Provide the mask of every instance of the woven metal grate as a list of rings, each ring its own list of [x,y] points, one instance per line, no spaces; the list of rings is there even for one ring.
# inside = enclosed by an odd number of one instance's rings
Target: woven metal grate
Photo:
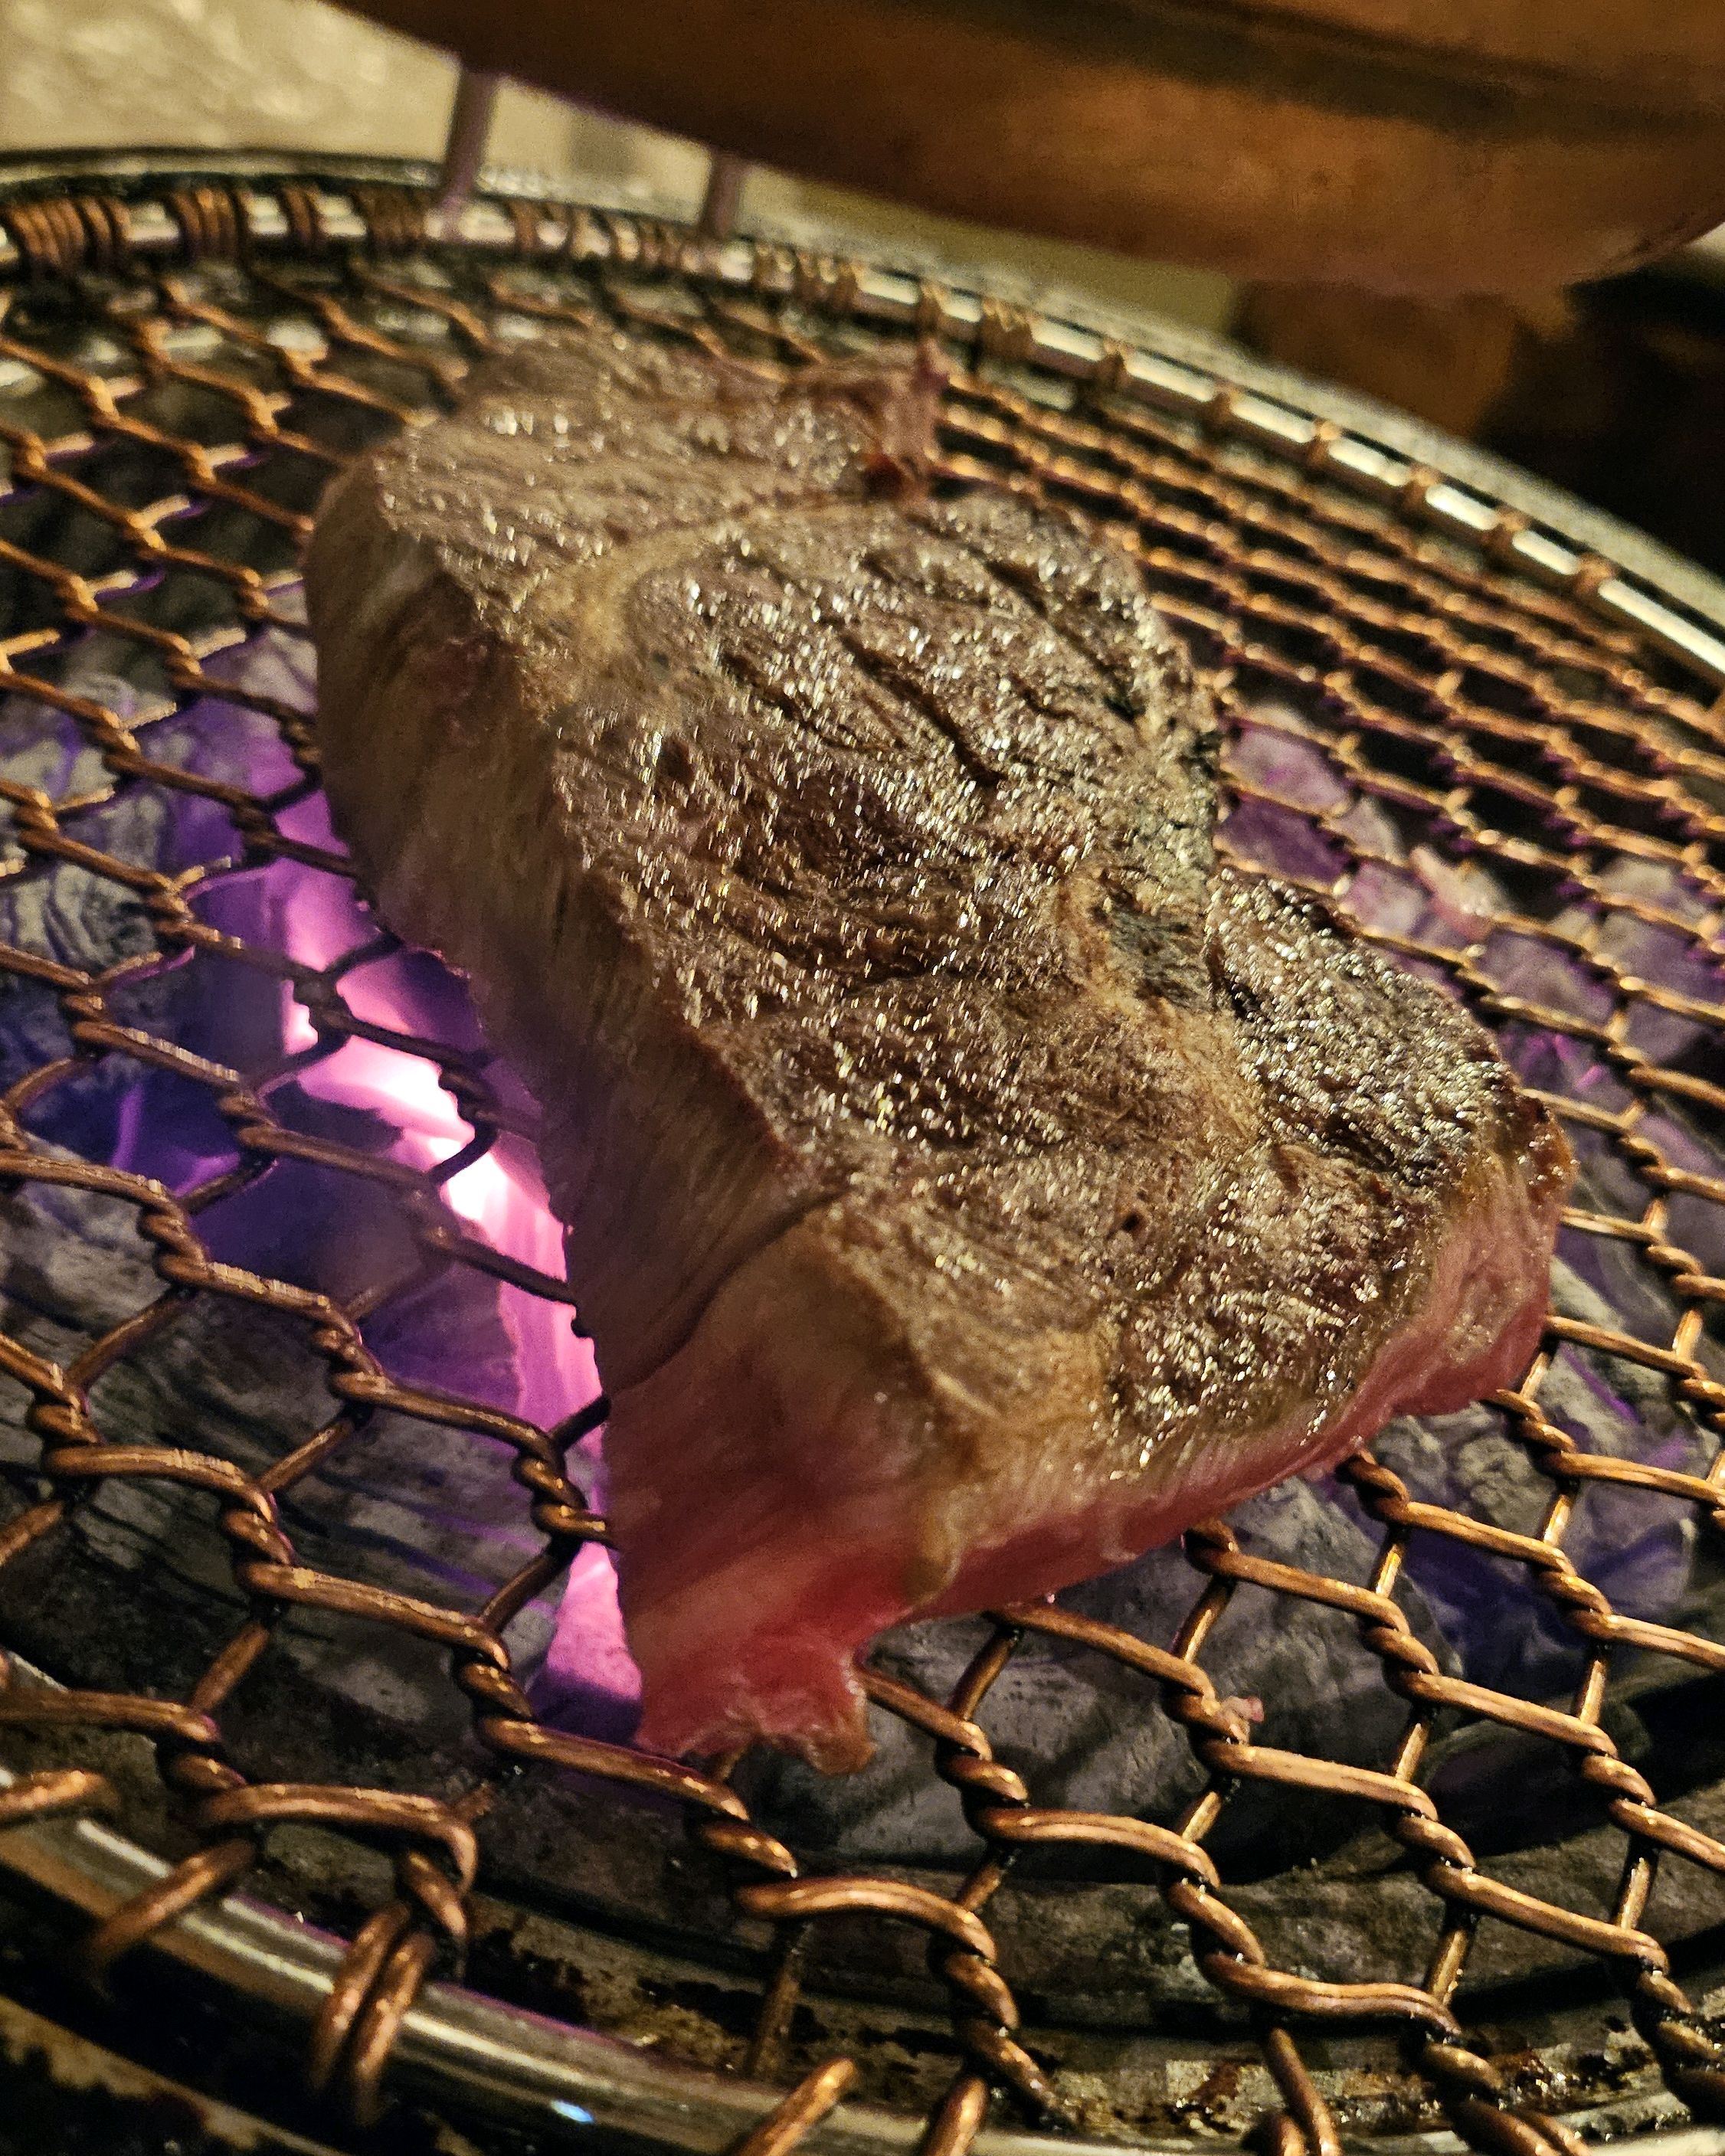
[[[487,199],[428,240],[428,195],[408,186],[256,175],[247,180],[24,188],[0,203],[0,1044],[11,1012],[47,1012],[0,1096],[0,1199],[54,1222],[56,1193],[121,1211],[153,1273],[151,1295],[72,1353],[0,1333],[3,1404],[20,1431],[4,1471],[0,1579],[87,1562],[74,1529],[97,1491],[126,1481],[196,1499],[215,1517],[229,1576],[213,1602],[232,1622],[187,1680],[182,1643],[116,1689],[95,1640],[0,1687],[0,1735],[34,1747],[0,1791],[0,1827],[65,1830],[121,1800],[100,1769],[54,1753],[95,1732],[146,1739],[167,1794],[165,1854],[148,1884],[108,1907],[81,1946],[94,1974],[152,1943],[259,1876],[284,1828],[317,1828],[389,1859],[316,1994],[309,2072],[362,2118],[375,2115],[403,2029],[445,1994],[485,1899],[491,1805],[524,1779],[578,1776],[595,1821],[649,1798],[686,1819],[694,1852],[721,1877],[755,1971],[745,2067],[754,2156],[840,2133],[859,2061],[817,2059],[798,2081],[799,1986],[824,1928],[906,1927],[923,1940],[951,2027],[932,2097],[918,2092],[937,2156],[1018,2124],[1120,2128],[1119,2111],[1021,2025],[1024,1979],[990,1907],[1017,1863],[1097,1861],[1173,1922],[1230,2015],[1250,2112],[1279,2156],[1332,2156],[1365,2118],[1334,2067],[1343,2039],[1364,2031],[1408,2128],[1443,2128],[1504,2156],[1579,2147],[1553,2090],[1502,2032],[1470,2026],[1470,1960],[1500,1928],[1610,1979],[1587,2010],[1603,2033],[1618,2000],[1669,2096],[1712,2121],[1725,2118],[1725,2057],[1648,1912],[1687,1878],[1725,1876],[1725,1843],[1612,1733],[1611,1688],[1627,1670],[1725,1675],[1725,1642],[1600,1584],[1599,1540],[1569,1548],[1578,1517],[1603,1494],[1620,1549],[1660,1526],[1696,1566],[1725,1526],[1725,651],[1706,624],[1566,532],[1301,405],[1297,395],[906,275],[621,215]],[[949,477],[1002,477],[1078,505],[1135,550],[1169,619],[1191,640],[1232,732],[1224,850],[1324,891],[1366,935],[1454,986],[1563,1118],[1584,1164],[1564,1246],[1583,1270],[1604,1251],[1592,1315],[1553,1314],[1540,1359],[1490,1415],[1499,1442],[1529,1466],[1544,1497],[1535,1514],[1422,1499],[1370,1454],[1338,1483],[1375,1543],[1359,1576],[1330,1576],[1257,1554],[1224,1521],[1194,1531],[1185,1620],[1164,1639],[1038,1604],[999,1614],[953,1692],[930,1697],[897,1675],[865,1671],[870,1696],[962,1806],[974,1860],[966,1876],[799,1847],[740,1794],[736,1760],[681,1766],[575,1732],[537,1709],[517,1670],[521,1625],[605,1531],[583,1489],[580,1453],[603,1410],[583,1399],[555,1404],[547,1424],[501,1405],[457,1361],[435,1385],[404,1374],[381,1342],[398,1307],[444,1278],[475,1277],[554,1313],[567,1301],[555,1278],[494,1246],[451,1202],[449,1188],[531,1127],[531,1109],[456,1022],[443,1034],[389,1022],[363,992],[398,949],[374,924],[316,960],[235,926],[223,889],[260,875],[340,883],[345,859],[318,826],[308,654],[293,567],[318,490],[365,443],[444,406],[497,339],[573,316],[790,363],[916,334],[942,336],[959,362],[945,421]],[[286,1628],[307,1621],[407,1635],[437,1656],[459,1727],[453,1781],[444,1751],[362,1787],[347,1774],[283,1773],[243,1710]],[[460,1441],[493,1483],[508,1574],[484,1593],[387,1586],[296,1543],[293,1513],[389,1419]],[[990,1694],[1025,1641],[1102,1659],[1190,1744],[1199,1793],[1165,1818],[1040,1801],[1035,1766],[1003,1763],[990,1744]],[[1347,1966],[1319,1938],[1265,1937],[1212,1849],[1244,1793],[1275,1806],[1319,1795],[1374,1825],[1398,1876],[1419,1883],[1430,1922],[1393,1974]],[[116,1433],[104,1401],[127,1366],[221,1305],[225,1319],[290,1332],[321,1376],[323,1412],[264,1465],[192,1426]],[[1368,1765],[1259,1742],[1207,1657],[1239,1599],[1337,1612],[1400,1731]],[[1476,1851],[1447,1807],[1427,1756],[1461,1727],[1527,1739],[1528,1768],[1616,1851],[1603,1897],[1578,1876],[1573,1900]],[[1574,1650],[1561,1697],[1473,1681],[1434,1647],[1403,1592],[1410,1553],[1446,1547],[1521,1576]],[[284,1267],[214,1235],[237,1199],[291,1209],[305,1170],[385,1207],[401,1228],[388,1265]],[[291,1104],[355,1042],[417,1062],[462,1141],[433,1164],[403,1153],[392,1132],[334,1136]],[[247,1068],[187,1045],[144,992],[198,965],[261,984],[300,1028]],[[1660,1443],[1599,1448],[1553,1404],[1553,1372],[1624,1368],[1668,1410]],[[112,947],[68,954],[25,901],[69,868],[103,901]],[[190,863],[163,860],[124,812],[197,813],[220,828]],[[171,1174],[138,1123],[171,1096],[205,1134]],[[243,737],[263,778],[236,780],[208,744]]]

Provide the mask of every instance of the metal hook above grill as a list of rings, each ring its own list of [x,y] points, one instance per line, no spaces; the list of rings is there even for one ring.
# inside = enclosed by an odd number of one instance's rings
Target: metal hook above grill
[[[464,68],[456,85],[440,167],[434,217],[445,229],[458,216],[476,182],[494,121],[497,99],[503,79],[500,74]]]
[[[464,67],[456,86],[441,160],[434,211],[434,221],[448,236],[475,189],[495,122],[497,99],[505,78],[498,74]],[[727,239],[734,229],[742,189],[751,167],[747,160],[716,151],[710,154],[707,174],[695,228],[706,238]]]
[[[713,152],[711,157],[703,198],[697,219],[697,229],[702,235],[715,239],[727,239],[734,229],[742,188],[751,167],[746,160],[721,152]]]

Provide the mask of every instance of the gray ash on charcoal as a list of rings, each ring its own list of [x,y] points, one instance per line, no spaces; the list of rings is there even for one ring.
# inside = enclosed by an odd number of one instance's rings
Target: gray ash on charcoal
[[[157,719],[162,701],[117,668],[147,674],[120,639],[89,639],[59,684],[137,728],[141,747],[154,762],[222,783],[284,785],[297,776],[272,721],[239,706],[207,701]],[[161,952],[146,901],[134,890],[82,862],[38,855],[0,882],[0,938],[32,955],[91,973]],[[52,1090],[27,1119],[33,1134],[95,1159],[120,1160],[130,1133],[146,1132],[167,1150],[148,1169],[173,1184],[176,1168],[197,1159],[212,1127],[207,1104],[182,1079],[108,1055]],[[241,1063],[279,1051],[279,988],[265,977],[244,968],[190,965],[191,981],[162,973],[131,983],[111,998],[117,1021]],[[66,835],[133,866],[172,874],[243,854],[243,838],[221,804],[157,783],[131,779],[67,821]],[[113,781],[92,741],[69,716],[16,696],[0,703],[0,764],[8,778],[58,799],[113,789]],[[0,1088],[72,1050],[56,994],[44,983],[0,973]],[[285,638],[248,655],[250,685],[279,694],[305,686]],[[0,860],[22,860],[8,809],[0,803]],[[188,967],[184,954],[162,953],[177,969]]]
[[[79,1505],[65,1529],[0,1572],[0,1632],[60,1681],[183,1694],[248,1614],[213,1501],[162,1481],[110,1478]],[[536,1547],[502,1445],[386,1413],[280,1501],[282,1522],[302,1562],[353,1578],[471,1608],[493,1592]],[[100,1379],[90,1396],[95,1424],[113,1441],[193,1445],[256,1473],[316,1433],[336,1409],[303,1322],[217,1296],[201,1296],[166,1330]],[[223,1717],[247,1771],[269,1774],[368,1774],[375,1738],[436,1752],[460,1743],[470,1715],[447,1676],[446,1655],[388,1625],[361,1625],[298,1610],[282,1621],[270,1656]],[[26,1347],[62,1360],[161,1293],[131,1208],[74,1190],[35,1183],[0,1199],[8,1329]],[[492,1298],[450,1275],[398,1298],[369,1342],[388,1367],[425,1365],[430,1337],[462,1362],[475,1394],[506,1391],[511,1349]],[[403,1232],[351,1184],[295,1208],[296,1240],[321,1229],[349,1242]],[[21,1427],[21,1389],[5,1385],[0,1438],[16,1504],[34,1495],[36,1442]],[[279,1712],[284,1677],[297,1694],[308,1681],[351,1726],[321,1732]],[[551,1611],[536,1608],[511,1636],[529,1663],[548,1635]],[[293,1271],[295,1251],[279,1240],[275,1254]]]

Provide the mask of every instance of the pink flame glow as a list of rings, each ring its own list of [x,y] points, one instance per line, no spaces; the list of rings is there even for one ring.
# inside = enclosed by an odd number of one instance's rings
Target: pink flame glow
[[[596,1722],[594,1734],[626,1734],[639,1698],[640,1680],[624,1643],[614,1562],[604,1549],[588,1545],[578,1553],[567,1574],[554,1635],[539,1683],[543,1712],[566,1702],[567,1713]],[[431,1060],[355,1036],[332,1055],[302,1067],[298,1081],[313,1096],[376,1114],[396,1132],[389,1155],[422,1171],[434,1168],[465,1147],[474,1136]],[[557,1279],[563,1276],[562,1229],[551,1210],[535,1152],[524,1139],[503,1132],[485,1153],[442,1183],[443,1198],[478,1241]],[[601,1389],[591,1344],[572,1330],[570,1308],[505,1282],[497,1286],[500,1311],[511,1342],[518,1386],[515,1412],[548,1427],[593,1399]],[[375,927],[343,880],[312,870],[293,880],[282,906],[281,945],[297,961],[321,969],[375,937]],[[437,1028],[415,1004],[399,967],[384,957],[344,975],[341,990],[350,1009],[370,1022],[403,1034],[434,1038]],[[310,1015],[284,984],[283,1045],[292,1054],[316,1045],[317,1035]],[[594,1440],[584,1440],[580,1464],[590,1485],[601,1468]]]

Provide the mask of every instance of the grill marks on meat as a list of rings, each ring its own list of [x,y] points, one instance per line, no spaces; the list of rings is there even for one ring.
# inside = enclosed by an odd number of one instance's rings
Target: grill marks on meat
[[[488,1026],[545,1104],[545,1165],[614,1407],[606,1449],[626,1620],[646,1685],[645,1738],[675,1750],[764,1735],[836,1768],[867,1754],[853,1651],[901,1617],[1048,1592],[1131,1556],[1231,1499],[1348,1451],[1395,1411],[1450,1409],[1519,1376],[1537,1337],[1567,1153],[1470,1019],[1281,887],[1217,871],[1211,852],[1215,735],[1209,706],[1124,556],[1004,490],[940,500],[919,480],[939,384],[908,367],[765,373],[597,335],[542,341],[486,367],[464,413],[398,439],[342,480],[321,514],[307,576],[322,673],[321,737],[333,808],[387,918],[470,972]]]

